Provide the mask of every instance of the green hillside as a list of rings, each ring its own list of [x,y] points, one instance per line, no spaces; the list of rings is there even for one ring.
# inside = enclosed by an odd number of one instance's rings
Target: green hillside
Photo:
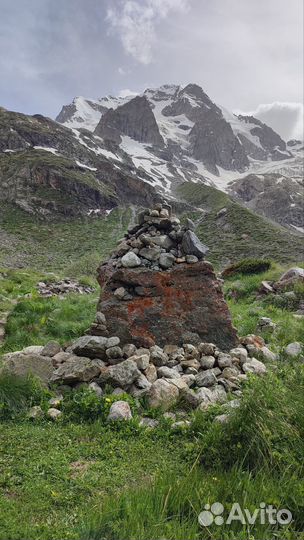
[[[212,187],[195,183],[185,183],[176,189],[177,195],[185,201],[196,207],[193,217],[197,219],[198,226],[196,231],[201,240],[208,245],[210,252],[208,259],[219,267],[225,266],[230,262],[249,257],[270,258],[280,262],[304,261],[304,244],[303,237],[293,234],[280,226],[255,213],[235,202],[226,194]],[[226,210],[217,215],[224,207]],[[204,210],[203,214],[199,209]]]

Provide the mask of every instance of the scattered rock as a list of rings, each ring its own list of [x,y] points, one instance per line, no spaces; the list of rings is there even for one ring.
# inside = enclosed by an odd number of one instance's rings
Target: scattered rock
[[[93,391],[94,391],[97,396],[97,397],[101,397],[103,395],[103,391],[101,387],[95,382],[94,381],[89,384],[89,388]]]
[[[285,272],[279,279],[278,281],[274,283],[273,288],[276,290],[281,290],[286,288],[297,283],[301,283],[304,282],[304,269],[299,267],[294,267]]]
[[[107,421],[111,422],[114,421],[127,420],[131,420],[132,418],[132,414],[130,406],[128,402],[124,401],[116,401],[111,405],[109,413],[107,419]]]
[[[122,266],[126,268],[133,268],[137,267],[141,265],[141,261],[139,257],[134,253],[131,251],[130,251],[124,255],[121,259]]]
[[[244,372],[245,373],[246,373],[250,372],[258,375],[262,375],[266,373],[267,371],[265,364],[254,358],[251,358],[251,359],[243,364],[242,368]]]
[[[58,408],[61,404],[63,400],[63,396],[61,395],[59,395],[50,399],[49,400],[49,404],[51,407]]]
[[[41,352],[41,355],[44,356],[53,357],[59,353],[61,352],[61,347],[59,343],[55,341],[50,341],[44,346]]]
[[[262,332],[273,333],[276,327],[276,325],[270,318],[266,317],[260,317],[257,324],[257,330]]]
[[[298,357],[302,352],[304,348],[302,344],[298,342],[294,342],[287,345],[284,350],[284,353],[288,356],[292,358]]]
[[[50,379],[52,383],[57,383],[68,384],[73,385],[80,382],[88,382],[95,378],[99,376],[101,371],[105,364],[101,360],[97,359],[92,359],[85,357],[81,357],[73,355],[68,360],[57,368],[53,373]]]
[[[159,421],[155,419],[147,417],[144,417],[140,419],[139,425],[142,427],[149,429],[154,429],[159,426]]]
[[[47,417],[54,421],[58,420],[62,415],[62,411],[59,410],[55,408],[52,407],[48,409],[47,413]]]
[[[171,429],[175,430],[176,429],[186,429],[190,427],[191,423],[190,421],[186,420],[179,420],[181,421],[177,421],[173,423],[172,422]]]
[[[119,344],[119,339],[117,344],[116,341],[113,345],[109,342],[108,338],[101,336],[94,336],[86,335],[88,336],[83,336],[76,340],[69,349],[76,355],[82,356],[86,356],[90,358],[95,358],[106,359],[106,349]]]
[[[88,294],[95,292],[93,288],[88,286],[84,286],[77,282],[67,278],[56,282],[39,282],[37,286],[39,294],[44,297],[60,296],[64,296],[69,293]]]
[[[214,423],[225,424],[227,424],[229,421],[229,415],[227,414],[223,414],[216,416],[214,419]]]
[[[132,360],[137,364],[138,369],[142,370],[142,371],[146,370],[149,366],[149,364],[150,356],[147,354],[142,354],[138,355],[135,355],[128,358]]]
[[[129,386],[139,377],[141,373],[138,369],[136,362],[135,362],[129,358],[120,363],[116,365],[102,368],[100,374],[100,379],[102,383],[108,383],[118,387],[125,388]]]
[[[34,406],[30,408],[28,412],[28,418],[35,420],[38,419],[43,418],[44,414],[44,413],[41,407],[39,406]]]
[[[167,410],[177,402],[179,395],[179,391],[177,387],[164,379],[157,379],[152,385],[150,389],[147,394],[148,406],[152,408],[161,408]]]
[[[216,384],[217,380],[216,376],[212,370],[213,369],[209,369],[201,372],[200,371],[196,377],[196,382],[197,386],[202,387],[210,387]]]

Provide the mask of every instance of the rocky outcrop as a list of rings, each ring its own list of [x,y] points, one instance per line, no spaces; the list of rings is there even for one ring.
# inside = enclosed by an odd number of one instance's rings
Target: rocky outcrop
[[[133,99],[114,110],[112,108],[104,114],[94,132],[101,137],[120,143],[121,141],[121,135],[126,135],[140,142],[148,143],[152,145],[163,146],[163,140],[160,134],[154,115],[147,99],[143,96],[137,96]]]
[[[168,343],[181,344],[188,341],[198,342],[204,340],[213,341],[224,350],[231,348],[237,343],[236,332],[232,325],[227,305],[224,300],[220,282],[216,279],[211,263],[202,261],[208,250],[188,227],[194,226],[191,221],[183,227],[175,217],[170,215],[170,207],[160,204],[152,210],[141,213],[139,217],[140,223],[129,232],[108,261],[99,268],[99,282],[102,288],[101,298],[98,307],[99,321],[92,326],[91,332],[106,336],[116,333],[123,344],[131,342],[139,346],[149,346]]]
[[[294,178],[289,178],[280,174],[273,174],[269,173],[264,175],[251,174],[244,177],[231,183],[229,189],[231,196],[238,200],[243,202],[247,207],[260,214],[282,225],[304,231],[304,189],[301,181]]]

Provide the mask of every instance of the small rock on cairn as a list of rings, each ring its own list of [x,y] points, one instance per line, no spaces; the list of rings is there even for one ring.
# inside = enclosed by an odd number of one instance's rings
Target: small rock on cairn
[[[216,277],[211,264],[203,260],[209,250],[194,233],[195,224],[190,220],[186,220],[186,224],[182,226],[179,219],[172,214],[171,205],[158,203],[152,210],[143,210],[138,216],[138,224],[131,229],[120,242],[109,260],[100,266],[98,280],[102,290],[96,319],[90,330],[91,335],[105,336],[118,335],[122,344],[133,342],[136,346],[150,347],[157,344],[162,346],[169,342],[179,344],[190,342],[213,341],[224,350],[228,350],[237,344],[236,332],[232,325],[230,315],[222,294],[221,285]]]

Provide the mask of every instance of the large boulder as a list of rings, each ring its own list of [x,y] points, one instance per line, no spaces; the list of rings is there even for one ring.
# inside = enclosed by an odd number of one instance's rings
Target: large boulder
[[[90,358],[94,358],[107,359],[106,351],[109,347],[113,347],[119,345],[120,341],[117,337],[115,341],[113,338],[108,339],[108,338],[101,336],[97,336],[87,335],[81,337],[74,342],[69,349],[73,353],[80,356],[84,356]]]
[[[157,379],[152,385],[146,395],[147,399],[148,406],[152,408],[162,408],[163,410],[167,410],[177,402],[179,395],[179,391],[178,387],[167,380],[163,379]]]
[[[297,283],[304,283],[304,269],[300,267],[294,267],[292,268],[291,268],[282,275],[277,282],[274,283],[273,288],[276,290],[281,290],[294,285]]]
[[[211,264],[207,262],[200,261],[195,264],[183,264],[177,265],[165,271],[158,271],[148,268],[123,268],[107,270],[101,267],[99,277],[100,284],[103,288],[99,304],[98,310],[106,314],[107,328],[110,335],[117,335],[120,339],[122,344],[133,343],[139,346],[149,347],[155,344],[162,346],[168,343],[182,345],[185,337],[190,332],[196,338],[197,342],[213,342],[225,352],[238,344],[236,332],[232,325],[231,318],[227,305],[224,299],[220,283],[216,277]],[[118,287],[123,287],[128,290],[130,296],[128,300],[121,301],[116,298],[113,293]],[[83,346],[79,351],[83,355]],[[93,355],[97,352],[95,347]]]
[[[80,357],[73,354],[69,359],[57,368],[52,375],[50,380],[54,383],[70,384],[76,384],[80,382],[87,382],[99,376],[101,370],[105,365],[103,361],[98,359],[92,359],[85,357]]]
[[[3,369],[17,376],[24,377],[29,375],[33,375],[40,379],[43,383],[47,384],[51,378],[53,370],[52,358],[33,353],[25,353],[22,351],[20,352],[9,353],[3,356]]]
[[[182,244],[183,252],[187,255],[195,255],[199,259],[203,259],[207,254],[209,250],[207,246],[202,243],[195,234],[195,233],[188,229],[183,235]]]
[[[105,367],[101,370],[100,379],[102,383],[108,383],[114,386],[124,388],[128,387],[138,379],[141,375],[136,362],[130,358],[127,359],[118,364],[113,366]]]

